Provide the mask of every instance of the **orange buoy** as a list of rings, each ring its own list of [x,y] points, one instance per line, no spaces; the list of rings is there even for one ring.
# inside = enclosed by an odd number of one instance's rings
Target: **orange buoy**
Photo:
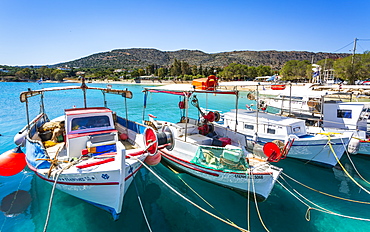
[[[158,162],[159,164],[161,160],[161,156],[159,152],[154,155],[148,155],[145,160],[145,162],[147,165],[154,166],[158,164]]]
[[[0,155],[0,176],[11,176],[17,174],[22,171],[25,167],[26,166],[26,162],[25,155],[19,147],[16,148],[8,151]]]

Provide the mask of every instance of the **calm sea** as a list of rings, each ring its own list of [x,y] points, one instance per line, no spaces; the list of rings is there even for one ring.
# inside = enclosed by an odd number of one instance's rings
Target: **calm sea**
[[[370,195],[360,188],[340,170],[319,167],[296,160],[287,159],[275,164],[284,168],[284,175],[275,186],[269,198],[256,206],[254,202],[248,202],[245,198],[231,190],[208,183],[183,173],[175,173],[161,164],[151,168],[165,181],[185,196],[208,211],[243,228],[253,231],[272,231],[276,232],[299,231],[370,231],[370,205]],[[166,232],[195,231],[239,231],[232,227],[196,208],[168,188],[143,167],[137,174],[124,199],[123,211],[118,221],[113,221],[110,214],[74,197],[68,195],[58,190],[55,191],[47,231],[95,232],[106,231],[160,231]],[[27,169],[21,173],[11,177],[0,177],[0,200],[17,190],[27,191],[32,199],[27,209],[17,216],[7,217],[0,211],[0,232],[43,231],[45,224],[52,186],[44,182]],[[66,84],[0,83],[0,154],[15,147],[12,137],[26,124],[25,104],[19,102],[19,93],[28,89],[66,85]],[[144,115],[150,113],[161,119],[177,122],[181,116],[177,107],[178,97],[158,94],[148,96],[148,106]],[[45,94],[46,111],[51,119],[63,114],[63,109],[74,106],[83,107],[82,93],[66,91],[56,94]],[[365,180],[370,180],[369,164],[370,157],[352,156],[353,166],[346,156],[341,161],[356,182],[370,190],[369,184]],[[143,95],[141,85],[121,85],[113,84],[113,88],[127,88],[133,92],[134,98],[127,100],[129,120],[142,121]],[[209,108],[225,111],[235,107],[234,97],[224,96],[220,97],[208,96]],[[108,106],[120,115],[125,116],[124,98],[108,97]],[[92,95],[88,92],[88,106],[99,106],[103,102],[101,94]],[[33,99],[30,102],[30,110],[36,115],[39,109],[39,100]],[[242,93],[238,107],[245,108],[245,104],[252,104],[246,98],[246,93]],[[306,185],[305,187],[291,180],[288,176]],[[364,180],[356,174],[354,166],[362,176]],[[145,212],[145,218],[141,209],[139,199]],[[105,84],[90,84],[96,86],[105,87]],[[309,207],[321,210],[319,211],[312,209],[307,213]]]

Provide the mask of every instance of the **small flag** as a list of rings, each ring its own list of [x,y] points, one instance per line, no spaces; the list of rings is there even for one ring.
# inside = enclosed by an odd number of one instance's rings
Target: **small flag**
[[[36,82],[40,85],[42,84],[42,78],[41,78]]]

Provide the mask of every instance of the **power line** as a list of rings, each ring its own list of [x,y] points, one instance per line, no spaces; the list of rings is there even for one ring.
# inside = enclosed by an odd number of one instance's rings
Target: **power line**
[[[349,46],[350,45],[351,45],[355,42],[352,42],[339,49],[333,52],[334,53],[339,51]]]

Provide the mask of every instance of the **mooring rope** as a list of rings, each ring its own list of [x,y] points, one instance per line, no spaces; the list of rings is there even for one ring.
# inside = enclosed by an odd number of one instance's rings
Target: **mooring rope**
[[[349,160],[356,173],[360,178],[361,179],[368,184],[370,184],[370,182],[369,182],[360,174],[355,165],[353,162],[353,161],[350,157],[350,155],[347,149],[345,149],[345,154],[346,152],[347,157]],[[343,141],[343,138],[341,138],[342,143],[345,148]],[[352,137],[352,138],[357,139],[359,138]]]
[[[61,173],[65,170],[69,168],[73,165],[79,161],[77,160],[78,161],[71,162],[66,166],[58,172],[57,172],[55,176],[55,180],[53,185],[50,197],[49,204],[48,208],[47,215],[45,223],[43,232],[46,232],[50,216],[51,212],[52,202],[54,195],[54,193],[58,179]]]
[[[311,218],[310,214],[311,210],[314,210],[325,213],[341,217],[355,220],[368,221],[370,221],[370,219],[355,217],[350,216],[337,213],[334,212],[324,208],[316,204],[309,200],[301,194],[295,189],[290,186],[293,190],[295,193],[308,202],[317,207],[318,208],[312,207],[297,196],[284,185],[278,180],[277,181],[278,183],[293,196],[299,201],[307,207],[307,210],[305,215],[305,219],[309,222]],[[281,176],[281,177],[287,184],[287,181]]]
[[[361,185],[351,176],[343,165],[338,158],[332,146],[330,139],[330,134],[332,133],[321,133],[327,135],[328,139],[328,144],[332,152],[338,163],[341,167],[342,169],[349,178],[359,187],[367,193],[370,194],[370,191],[369,191],[366,189]]]
[[[249,232],[249,231],[245,229],[227,221],[212,213],[204,209],[180,193],[167,183],[158,175],[143,162],[137,158],[135,157],[130,157],[137,160],[147,169],[157,178],[166,186],[175,193],[182,198],[200,210],[213,217],[231,226],[244,232]]]
[[[285,173],[282,172],[282,174],[298,184],[306,188],[319,193],[333,198],[340,199],[340,200],[352,202],[356,203],[365,204],[369,204],[370,206],[370,202],[359,201],[350,199],[344,198],[327,193],[321,191],[308,186],[289,176]]]
[[[268,228],[265,226],[267,225],[265,225],[260,212],[257,201],[255,189],[254,180],[254,176],[252,172],[250,170],[249,174],[250,174],[252,178],[249,179],[252,179],[252,185],[254,197],[254,200],[256,208],[257,213],[260,221],[262,225],[267,232],[269,232]]]
[[[186,182],[180,177],[182,176],[177,175],[177,176],[190,190],[194,193],[203,201],[209,206],[217,212],[222,216],[228,221],[233,224],[236,224],[233,222],[223,214],[219,211],[211,204],[205,199],[197,192]],[[168,166],[170,170],[177,174],[179,173],[171,167]]]
[[[139,202],[142,213],[149,231],[152,232],[152,229],[151,228],[145,212],[140,196],[138,191],[135,179],[136,174],[137,173],[133,174],[133,180],[135,188],[137,195],[138,200]],[[129,164],[130,168],[131,169],[132,169],[131,164]]]
[[[250,194],[248,194],[247,201],[247,219],[248,231],[250,231]],[[250,181],[248,181],[248,192],[250,189]]]

